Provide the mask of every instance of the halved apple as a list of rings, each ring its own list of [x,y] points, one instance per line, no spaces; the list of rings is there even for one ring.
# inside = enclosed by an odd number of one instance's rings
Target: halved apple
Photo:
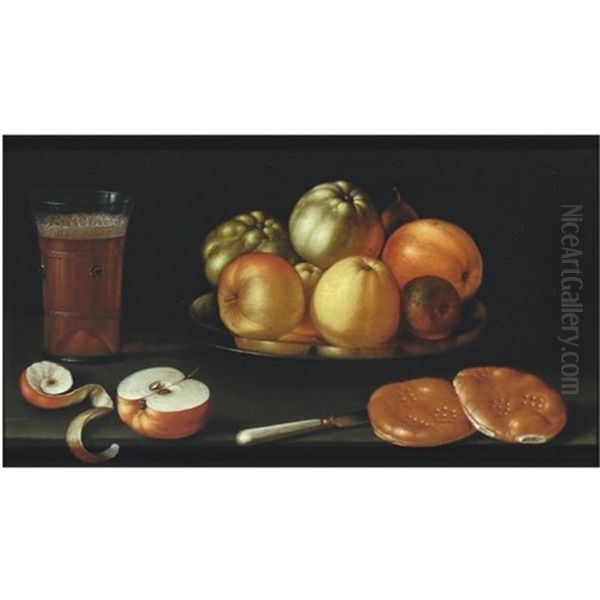
[[[180,370],[168,367],[155,367],[136,372],[122,380],[117,389],[117,410],[122,421],[142,436],[160,439],[178,439],[192,435],[201,429],[207,421],[210,405],[210,392],[208,386],[200,381],[186,377]]]

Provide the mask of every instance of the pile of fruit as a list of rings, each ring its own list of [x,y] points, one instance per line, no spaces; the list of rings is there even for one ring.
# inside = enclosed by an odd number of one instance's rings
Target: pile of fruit
[[[364,191],[344,180],[316,185],[298,200],[289,218],[289,227],[260,211],[239,215],[212,230],[203,242],[202,253],[207,281],[217,287],[218,310],[222,322],[234,336],[239,347],[267,352],[286,343],[318,345],[352,349],[385,347],[401,332],[420,339],[439,340],[450,336],[457,326],[464,303],[474,297],[482,281],[482,258],[473,238],[457,225],[436,219],[419,219],[412,209],[399,198],[380,214]]]

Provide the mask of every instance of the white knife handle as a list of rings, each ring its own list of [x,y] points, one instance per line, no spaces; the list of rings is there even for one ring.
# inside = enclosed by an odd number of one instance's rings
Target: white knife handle
[[[243,446],[254,444],[263,443],[294,436],[300,434],[314,431],[323,427],[327,426],[327,421],[323,419],[310,419],[273,425],[242,430],[236,436],[236,441],[238,445]]]

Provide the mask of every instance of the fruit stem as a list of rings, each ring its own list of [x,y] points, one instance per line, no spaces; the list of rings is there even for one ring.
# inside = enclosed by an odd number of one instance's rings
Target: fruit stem
[[[164,395],[172,393],[170,388],[178,384],[187,379],[190,379],[200,371],[201,367],[200,365],[197,365],[190,373],[179,380],[166,385],[162,382],[157,380],[149,385],[150,393],[141,400],[156,393]]]
[[[199,372],[201,368],[200,365],[198,365],[184,378],[189,379],[190,379]]]

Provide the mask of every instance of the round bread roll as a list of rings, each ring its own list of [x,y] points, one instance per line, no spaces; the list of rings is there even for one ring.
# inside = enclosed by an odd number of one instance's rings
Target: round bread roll
[[[453,384],[466,415],[476,428],[486,435],[510,443],[526,443],[533,444],[546,442],[558,434],[566,423],[566,409],[559,394],[542,380],[533,374],[503,367],[476,367],[460,371],[455,378]]]
[[[465,438],[473,433],[474,429],[465,415],[452,385],[446,380],[434,378],[423,378],[385,385],[379,388],[372,394],[368,403],[368,414],[375,434],[383,440],[399,446],[428,447],[443,445]]]

